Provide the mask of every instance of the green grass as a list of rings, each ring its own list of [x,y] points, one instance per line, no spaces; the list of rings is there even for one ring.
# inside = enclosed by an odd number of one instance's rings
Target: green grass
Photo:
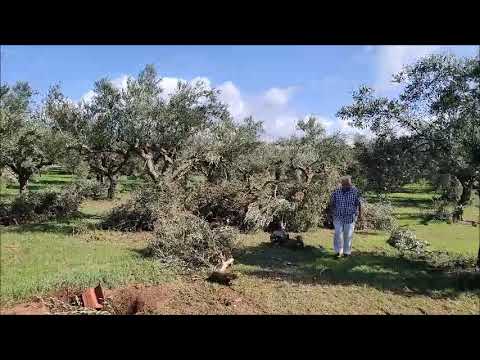
[[[63,173],[61,170],[53,169],[39,176],[33,176],[30,180],[27,186],[27,191],[39,191],[51,188],[56,189],[60,189],[61,187],[74,181],[76,177],[73,175]],[[121,176],[118,182],[117,189],[119,198],[120,197],[133,190],[141,184],[141,180],[133,176]],[[0,193],[0,200],[9,200],[18,195],[19,184],[9,184]]]
[[[479,227],[475,227],[459,223],[453,224],[448,224],[444,222],[425,222],[424,213],[431,205],[431,200],[435,193],[430,191],[428,187],[416,185],[405,186],[406,192],[389,194],[388,196],[395,208],[395,215],[399,221],[400,226],[414,230],[418,238],[427,241],[431,244],[432,249],[439,250],[446,250],[454,252],[472,255],[476,255],[478,251]],[[473,198],[472,205],[466,208],[464,216],[465,220],[478,221],[479,217],[479,200],[477,194]]]
[[[124,242],[108,241],[86,241],[70,235],[48,231],[19,232],[15,231],[2,232],[1,247],[2,254],[1,271],[1,294],[4,301],[18,301],[29,298],[34,295],[46,294],[55,290],[66,288],[79,289],[95,285],[100,282],[108,287],[112,287],[135,282],[154,283],[165,279],[166,275],[153,260],[144,258],[136,248]]]
[[[236,290],[256,301],[264,311],[270,313],[410,313],[419,308],[432,313],[478,313],[478,286],[471,279],[433,270],[427,261],[414,261],[403,258],[386,243],[389,234],[382,232],[355,233],[353,248],[356,256],[338,261],[332,257],[332,230],[321,229],[304,234],[305,243],[312,247],[301,252],[268,247],[268,234],[242,235],[244,253],[236,258],[235,270],[242,274],[237,283]],[[115,205],[129,197],[128,192],[122,192],[115,201],[85,201],[81,208],[81,216],[64,222],[52,222],[0,228],[1,306],[20,302],[67,288],[80,289],[100,283],[107,287],[116,287],[133,283],[155,284],[175,280],[175,275],[159,266],[157,262],[141,255],[148,236],[144,234],[123,234],[115,232],[92,230],[80,235],[72,235],[73,229],[80,223],[95,224]],[[465,224],[425,223],[421,212],[429,206],[433,194],[425,186],[407,186],[403,192],[389,195],[401,226],[415,230],[419,238],[429,241],[432,248],[472,256],[477,254],[479,229]],[[50,173],[40,177],[31,185],[39,185],[32,192],[47,186],[59,187],[72,180],[72,176],[56,173]],[[478,197],[466,211],[466,219],[478,220]],[[131,186],[136,180],[127,178]]]
[[[145,237],[135,233],[131,236],[116,232],[94,231],[82,235],[73,235],[72,230],[79,224],[94,224],[100,221],[102,216],[118,202],[122,201],[125,195],[115,202],[105,200],[83,202],[81,209],[81,216],[64,222],[48,222],[40,224],[28,224],[20,226],[0,227],[1,280],[0,287],[2,306],[28,299],[36,295],[45,295],[61,289],[69,289],[76,290],[102,283],[107,287],[114,287],[134,283],[153,284],[169,280],[172,274],[164,271],[153,259],[146,258],[141,254],[145,244]]]

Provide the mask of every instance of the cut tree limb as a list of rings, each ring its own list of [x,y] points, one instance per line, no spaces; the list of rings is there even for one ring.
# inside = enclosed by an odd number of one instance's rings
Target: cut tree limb
[[[235,259],[231,258],[229,260],[223,261],[219,269],[215,271],[214,270],[210,276],[209,276],[207,280],[211,282],[219,283],[220,284],[229,286],[231,283],[231,281],[237,278],[236,274],[226,272],[226,269],[233,264],[234,260]]]
[[[226,269],[233,264],[234,260],[235,259],[231,258],[227,260],[222,262],[222,264],[218,271],[221,272],[225,272]]]

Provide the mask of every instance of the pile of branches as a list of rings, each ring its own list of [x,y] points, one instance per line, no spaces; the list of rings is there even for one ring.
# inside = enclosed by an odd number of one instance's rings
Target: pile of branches
[[[234,228],[227,226],[211,227],[208,222],[195,215],[190,212],[171,207],[169,210],[162,213],[155,225],[155,234],[147,248],[149,254],[154,256],[164,263],[192,270],[202,268],[213,269],[221,264],[227,259],[232,257],[234,251],[237,247],[237,233]]]
[[[397,229],[392,232],[390,237],[387,241],[387,243],[398,250],[403,253],[424,254],[427,252],[427,247],[429,244],[428,242],[417,239],[415,233],[410,230]]]
[[[400,230],[398,229],[392,232],[391,236],[387,241],[388,244],[400,251],[401,255],[415,261],[425,261],[433,271],[434,270],[461,272],[474,270],[476,266],[476,258],[465,254],[453,253],[448,251],[432,250],[428,248],[429,244],[428,242],[419,240],[416,237],[414,232],[410,230]],[[478,282],[478,277],[476,281]]]
[[[189,192],[185,200],[185,208],[208,222],[217,226],[221,226],[225,225],[232,226],[242,229],[249,205],[254,201],[256,195],[249,193],[244,183],[237,181],[225,181],[218,184],[204,183],[193,191]]]

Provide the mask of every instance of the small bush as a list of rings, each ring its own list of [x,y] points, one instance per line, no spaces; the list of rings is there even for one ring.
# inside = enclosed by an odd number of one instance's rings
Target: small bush
[[[362,205],[362,210],[363,214],[362,219],[359,219],[356,224],[356,229],[361,230],[385,230],[389,231],[393,230],[396,226],[396,220],[393,215],[393,208],[390,203],[384,202],[373,204],[364,202]]]
[[[188,212],[175,209],[163,213],[157,221],[155,225],[155,235],[153,240],[149,243],[148,252],[163,262],[187,268],[191,270],[201,268],[212,268],[219,265],[221,262],[231,256],[236,247],[236,231],[231,227],[224,226],[212,229],[206,221]]]
[[[454,209],[452,202],[448,200],[441,197],[435,197],[433,199],[431,208],[426,211],[425,215],[428,219],[432,220],[445,221],[451,221]]]
[[[49,190],[38,192],[31,192],[19,195],[9,204],[1,206],[0,215],[0,222],[7,225],[49,220],[68,217],[74,214],[78,211],[82,198],[81,194],[70,189],[65,189],[61,192]]]
[[[392,232],[390,237],[387,241],[388,244],[400,251],[410,253],[423,254],[426,250],[428,245],[429,245],[426,241],[418,240],[414,232],[410,230],[403,230],[397,229]]]
[[[456,253],[452,253],[447,251],[434,251],[430,253],[429,260],[430,265],[436,268],[447,270],[459,270],[474,269],[476,265],[476,257],[468,255]]]
[[[0,225],[9,225],[10,223],[10,215],[9,217],[10,211],[10,204],[2,201],[0,199]]]
[[[81,178],[73,183],[68,187],[81,194],[84,198],[88,198],[96,200],[106,198],[107,194],[108,186],[100,183],[98,181],[85,179]]]
[[[1,169],[0,170],[0,193],[2,193],[11,185],[15,185],[17,182],[15,175],[12,172],[5,168]]]

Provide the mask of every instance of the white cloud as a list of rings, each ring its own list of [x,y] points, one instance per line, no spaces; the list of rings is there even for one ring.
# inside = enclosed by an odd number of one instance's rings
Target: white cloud
[[[330,131],[333,127],[335,122],[332,120],[326,117],[319,115],[307,115],[310,116],[315,116],[318,121],[322,124],[327,132]]]
[[[369,61],[367,62],[362,61],[363,64],[368,63],[373,60],[375,68],[375,88],[381,92],[387,92],[395,88],[395,84],[391,84],[392,76],[402,70],[405,65],[411,64],[423,57],[431,54],[440,53],[450,53],[461,57],[466,56],[468,57],[477,56],[478,50],[478,46],[464,46],[450,45],[446,46],[440,45],[397,45],[393,46],[363,46],[363,53]]]
[[[179,81],[184,82],[185,82],[185,80],[174,77],[163,77],[160,83],[160,87],[161,86],[163,90],[162,94],[162,98],[167,99],[170,95],[174,93],[177,88],[178,84]]]
[[[123,75],[115,79],[111,80],[112,85],[118,89],[124,89],[127,87],[127,83],[129,76],[127,75]]]
[[[182,83],[189,83],[193,85],[198,82],[202,82],[207,89],[211,89],[211,83],[209,79],[205,77],[196,77],[189,81],[186,80],[186,79],[174,77],[162,77],[160,84],[163,90],[161,96],[163,99],[167,99],[176,91],[179,82]]]
[[[95,95],[95,92],[92,90],[90,90],[82,96],[80,100],[81,102],[90,103],[93,99]]]
[[[127,83],[129,76],[127,75],[121,75],[121,76],[110,81],[117,89],[124,89],[127,87]],[[95,93],[92,89],[88,91],[82,95],[80,99],[81,102],[90,103],[93,99],[95,97]]]
[[[221,91],[219,97],[221,101],[228,105],[230,111],[233,117],[237,119],[248,116],[247,109],[245,102],[242,97],[240,91],[231,81],[227,81],[220,85],[217,89]]]
[[[267,90],[264,96],[264,99],[267,105],[274,106],[282,106],[287,104],[289,100],[295,89],[295,87],[279,88],[274,87]]]
[[[375,89],[381,92],[385,92],[395,88],[395,84],[391,83],[392,75],[396,74],[401,71],[404,66],[411,64],[423,57],[431,54],[441,52],[447,50],[447,47],[437,46],[423,46],[417,45],[409,46],[376,46],[366,51],[374,53],[374,61],[376,68],[376,72]]]

